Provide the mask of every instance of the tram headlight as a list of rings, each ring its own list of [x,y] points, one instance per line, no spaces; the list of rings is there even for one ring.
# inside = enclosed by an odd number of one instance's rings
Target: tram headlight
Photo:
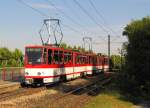
[[[38,72],[37,75],[41,75],[41,72]]]

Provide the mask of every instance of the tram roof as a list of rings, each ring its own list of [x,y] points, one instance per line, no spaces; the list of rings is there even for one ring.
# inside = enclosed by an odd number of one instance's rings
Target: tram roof
[[[68,52],[73,52],[77,54],[90,55],[88,56],[92,55],[96,55],[94,56],[98,55],[95,53],[84,53],[76,51],[75,51],[68,49],[61,48],[56,46],[46,45],[30,45],[25,47],[26,48],[44,48],[58,50],[62,50]]]

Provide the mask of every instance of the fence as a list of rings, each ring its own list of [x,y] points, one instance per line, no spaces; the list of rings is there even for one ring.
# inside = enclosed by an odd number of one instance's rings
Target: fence
[[[9,81],[21,81],[24,77],[24,68],[22,67],[3,67],[5,68],[0,68],[0,80]]]

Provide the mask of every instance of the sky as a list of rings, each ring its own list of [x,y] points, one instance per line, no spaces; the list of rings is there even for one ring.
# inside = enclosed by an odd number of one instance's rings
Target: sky
[[[83,43],[82,38],[86,36],[88,37],[92,37],[93,41],[93,49],[95,52],[99,52],[107,54],[107,37],[109,33],[111,37],[111,54],[115,54],[118,53],[118,48],[121,48],[121,42],[127,41],[126,37],[122,36],[123,28],[133,20],[140,19],[150,14],[150,0],[49,0],[56,6],[54,7],[46,0],[1,0],[0,3],[0,47],[7,47],[11,49],[20,48],[23,52],[25,46],[30,45],[40,45],[41,41],[38,33],[41,28],[44,19],[52,17],[53,18],[57,18],[61,20],[61,26],[63,33],[63,42],[64,42],[72,46],[76,45],[81,47]],[[44,12],[48,17],[40,14],[36,11],[32,9],[25,5],[19,1],[23,1],[26,4],[39,11],[43,14]],[[82,6],[90,16],[90,17],[77,5],[75,1],[76,1]],[[89,1],[93,3],[99,14],[97,14],[92,6]],[[47,38],[46,34],[43,33],[43,38],[45,39]],[[53,36],[52,38],[51,40],[53,40]],[[92,21],[91,16],[93,19]]]

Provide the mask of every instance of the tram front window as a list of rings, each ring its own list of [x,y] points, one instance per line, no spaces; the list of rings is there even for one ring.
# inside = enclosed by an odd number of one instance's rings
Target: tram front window
[[[42,62],[42,48],[27,48],[26,51],[27,58],[28,64],[41,64]]]

